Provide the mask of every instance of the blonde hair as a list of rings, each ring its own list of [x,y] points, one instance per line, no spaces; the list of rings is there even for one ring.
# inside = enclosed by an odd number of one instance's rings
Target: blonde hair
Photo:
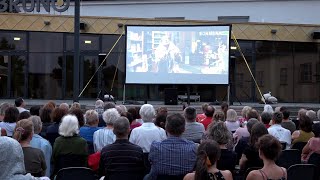
[[[87,110],[84,116],[85,116],[86,124],[90,124],[88,125],[92,124],[96,121],[98,121],[99,117],[98,118],[98,113],[94,110]]]
[[[14,130],[13,138],[17,140],[19,142],[26,140],[29,136],[33,134],[34,130],[33,123],[31,120],[26,119],[22,119],[16,123],[15,132]]]
[[[228,121],[232,121],[233,122],[237,121],[237,112],[235,110],[231,109],[230,108],[227,112],[226,119]]]
[[[241,115],[245,118],[247,118],[248,111],[249,112],[252,108],[249,106],[244,106],[241,112]]]

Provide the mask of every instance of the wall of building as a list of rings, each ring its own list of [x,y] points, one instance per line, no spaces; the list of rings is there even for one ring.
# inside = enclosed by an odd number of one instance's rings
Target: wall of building
[[[320,1],[316,0],[246,0],[158,0],[142,1],[136,0],[130,1],[124,0],[126,1],[81,1],[81,16],[99,16],[122,17],[145,18],[176,17],[182,17],[188,20],[204,20],[217,21],[219,16],[249,16],[249,22],[287,23],[300,24],[319,24],[320,13],[315,13],[319,11]],[[74,11],[73,5],[71,5],[68,11],[61,14],[66,15],[73,15]],[[42,10],[42,14],[49,14]],[[57,14],[53,10],[51,14]]]

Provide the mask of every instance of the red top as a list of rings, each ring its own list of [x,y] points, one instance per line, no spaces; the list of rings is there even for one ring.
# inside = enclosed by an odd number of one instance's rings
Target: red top
[[[206,118],[205,114],[197,114],[196,119],[197,122],[199,122],[204,119]]]
[[[206,130],[208,126],[212,121],[212,117],[207,117],[205,118],[201,120],[200,119],[200,123],[202,123],[204,125],[205,129]]]

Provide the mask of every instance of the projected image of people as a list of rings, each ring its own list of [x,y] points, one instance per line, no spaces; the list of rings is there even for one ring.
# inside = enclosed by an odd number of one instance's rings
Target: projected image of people
[[[201,27],[141,27],[137,26],[133,27],[127,27],[127,44],[126,67],[126,71],[129,79],[134,77],[142,80],[138,82],[153,83],[148,77],[157,78],[164,81],[162,83],[173,82],[182,83],[187,75],[193,74],[192,78],[199,79],[205,75],[218,75],[214,77],[218,79],[217,83],[227,83],[229,65],[229,35],[230,31],[228,26],[220,27],[215,26]],[[140,75],[144,77],[136,77]]]

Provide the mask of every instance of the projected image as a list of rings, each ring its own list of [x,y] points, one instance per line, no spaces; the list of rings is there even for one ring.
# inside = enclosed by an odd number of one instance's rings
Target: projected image
[[[153,77],[161,77],[168,78],[168,82],[160,82],[163,83],[182,83],[181,81],[176,79],[182,78],[182,74],[191,75],[189,74],[200,75],[228,75],[229,63],[229,26],[200,26],[170,27],[127,26],[127,49],[126,68],[127,74],[138,73],[148,73],[146,75]],[[142,79],[141,83],[146,82]]]

